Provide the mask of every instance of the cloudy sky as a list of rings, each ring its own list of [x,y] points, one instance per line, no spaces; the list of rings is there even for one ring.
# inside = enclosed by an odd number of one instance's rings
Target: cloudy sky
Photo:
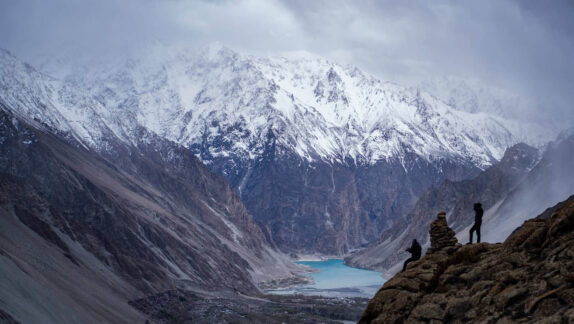
[[[101,53],[122,53],[129,49],[150,43],[179,44],[197,46],[218,41],[237,51],[259,55],[271,55],[289,51],[306,51],[326,57],[336,62],[352,64],[382,79],[408,84],[422,79],[445,75],[478,78],[497,86],[533,96],[550,107],[549,111],[574,119],[574,35],[574,1],[489,0],[465,1],[377,1],[297,0],[293,1],[265,0],[193,1],[171,0],[0,0],[0,46],[20,57],[33,62],[38,56],[58,55],[66,51],[86,55]]]

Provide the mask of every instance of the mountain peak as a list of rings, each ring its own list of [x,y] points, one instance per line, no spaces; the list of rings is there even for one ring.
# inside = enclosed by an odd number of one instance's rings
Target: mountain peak
[[[539,150],[535,148],[524,143],[518,143],[508,148],[505,152],[504,155],[499,164],[500,167],[506,170],[513,169],[523,171],[528,171],[539,161],[540,157]]]
[[[205,58],[203,59],[213,61],[217,60],[218,61],[222,59],[235,59],[239,57],[239,53],[235,52],[230,48],[219,42],[214,42],[205,46],[198,51],[200,57]]]

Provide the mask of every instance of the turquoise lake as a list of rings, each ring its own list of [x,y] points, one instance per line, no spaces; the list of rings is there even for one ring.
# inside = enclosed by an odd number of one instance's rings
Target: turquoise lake
[[[319,271],[307,274],[305,275],[314,278],[314,283],[312,284],[277,290],[270,291],[271,293],[280,294],[292,294],[319,295],[333,297],[373,297],[385,281],[379,272],[354,268],[345,265],[341,259],[331,259],[324,261],[302,261],[297,263],[309,266]]]

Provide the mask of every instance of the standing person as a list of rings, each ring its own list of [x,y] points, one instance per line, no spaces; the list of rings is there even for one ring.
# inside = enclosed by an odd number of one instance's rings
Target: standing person
[[[405,271],[407,264],[413,261],[419,260],[421,256],[421,250],[422,250],[420,245],[415,238],[414,240],[413,238],[412,244],[410,248],[406,249],[406,251],[411,253],[412,256],[404,262],[404,266],[403,267],[402,272]]]
[[[473,208],[475,212],[475,222],[469,233],[470,237],[469,243],[467,244],[471,244],[473,239],[473,232],[476,231],[477,237],[477,243],[480,243],[481,238],[481,234],[480,229],[482,222],[483,211],[481,203],[475,203]]]

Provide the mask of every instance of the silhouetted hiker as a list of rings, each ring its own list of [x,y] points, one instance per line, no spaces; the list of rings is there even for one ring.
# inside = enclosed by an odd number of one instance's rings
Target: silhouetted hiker
[[[402,271],[405,271],[408,263],[419,260],[421,256],[421,248],[420,244],[415,240],[417,239],[413,239],[412,244],[410,248],[406,249],[406,251],[411,253],[412,256],[404,262],[403,269]]]
[[[471,244],[473,239],[473,232],[476,231],[477,237],[477,243],[480,243],[481,234],[480,233],[480,229],[482,221],[483,211],[481,203],[475,203],[473,208],[475,212],[475,222],[469,233],[470,237],[468,245],[469,244]]]

